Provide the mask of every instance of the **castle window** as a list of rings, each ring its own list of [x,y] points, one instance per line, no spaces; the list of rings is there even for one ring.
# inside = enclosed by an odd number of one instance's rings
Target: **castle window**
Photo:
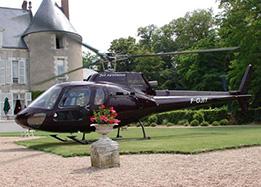
[[[64,48],[64,44],[63,37],[56,35],[55,40],[56,45],[56,49],[60,49]]]
[[[13,60],[12,63],[12,75],[13,83],[18,83],[18,61],[17,60]]]
[[[4,60],[0,60],[0,85],[11,84],[26,84],[26,60],[21,58],[22,59],[18,59],[14,58],[15,59]]]
[[[25,61],[23,60],[12,60],[12,73],[11,71],[12,77],[12,83],[19,84],[25,84],[26,82],[26,72]]]
[[[63,57],[56,57],[54,64],[55,66],[55,75],[57,76],[61,75],[60,77],[56,78],[58,79],[56,80],[65,81],[69,78],[68,77],[67,75],[62,75],[63,74],[67,72],[68,70],[68,68],[67,59]]]

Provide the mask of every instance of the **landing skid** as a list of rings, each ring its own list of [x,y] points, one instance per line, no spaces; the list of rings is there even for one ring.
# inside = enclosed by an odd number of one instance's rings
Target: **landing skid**
[[[151,137],[147,136],[146,135],[145,128],[142,122],[140,121],[138,121],[142,129],[143,135],[143,139],[151,139]],[[120,127],[118,127],[118,130],[117,135],[115,139],[118,140],[122,139],[124,137],[120,136]]]
[[[72,136],[67,136],[67,138],[69,138],[71,140],[72,140],[77,143],[84,144],[89,144],[93,142],[94,141],[89,141],[85,140],[85,133],[83,133],[83,136],[81,140],[76,138],[76,136],[70,135]],[[68,139],[63,139],[63,138],[60,137],[56,134],[52,134],[54,135],[49,135],[54,138],[55,138],[55,139],[60,141],[63,142],[68,142]]]
[[[58,137],[58,135],[57,134],[54,134],[50,135],[50,136],[58,140],[63,142],[67,142],[68,140]]]
[[[150,138],[152,137],[146,136],[145,128],[142,122],[140,120],[139,123],[142,129],[143,134],[143,138],[146,139],[152,139]]]
[[[83,139],[85,140],[81,139],[83,140],[79,140],[78,138],[75,137],[77,136],[67,136],[68,138],[76,142],[76,143],[83,144],[90,144],[95,141],[97,140],[92,141],[88,140],[90,141]]]

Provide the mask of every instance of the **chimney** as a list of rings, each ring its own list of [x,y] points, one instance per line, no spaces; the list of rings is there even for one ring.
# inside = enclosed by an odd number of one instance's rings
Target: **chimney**
[[[32,7],[32,2],[30,0],[29,3],[28,9],[31,11]]]
[[[69,4],[68,0],[61,0],[61,7],[64,14],[68,19],[69,21]]]
[[[28,1],[24,0],[22,4],[22,8],[23,10],[27,10],[27,2]]]

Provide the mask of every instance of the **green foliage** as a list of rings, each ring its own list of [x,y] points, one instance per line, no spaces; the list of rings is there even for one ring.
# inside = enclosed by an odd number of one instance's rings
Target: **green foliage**
[[[96,70],[101,71],[102,69],[101,65],[99,64],[95,64],[95,69],[94,67],[94,63],[98,60],[97,55],[95,55],[89,52],[83,52],[82,57],[82,61],[83,67],[88,68],[92,68]]]
[[[260,13],[261,11],[260,0],[251,0],[247,1],[237,0],[219,0],[222,10],[216,17],[211,10],[197,10],[192,12],[188,12],[185,16],[175,19],[161,27],[158,27],[152,24],[147,26],[140,27],[138,30],[139,41],[132,37],[120,38],[113,41],[109,50],[118,54],[137,54],[165,52],[180,50],[188,50],[221,47],[239,46],[241,48],[235,53],[221,52],[215,53],[189,54],[172,57],[167,56],[163,57],[138,58],[128,62],[121,61],[117,66],[118,71],[142,71],[149,80],[158,80],[160,89],[176,89],[211,90],[218,90],[222,91],[227,90],[227,82],[229,82],[230,89],[238,89],[243,73],[249,63],[253,64],[254,73],[252,77],[252,82],[250,88],[250,93],[254,95],[252,106],[257,107],[261,106],[261,65],[260,61],[261,57],[261,24]],[[211,123],[216,120],[221,120],[217,116],[209,115],[204,115],[206,121]],[[186,116],[189,121],[193,120],[193,116],[186,114]],[[204,121],[197,114],[196,118],[200,121]],[[176,123],[175,119],[171,118],[169,122]],[[184,113],[179,115],[185,115]]]
[[[204,121],[200,123],[200,126],[209,126],[209,123],[206,121]]]
[[[219,122],[221,126],[224,126],[229,124],[229,121],[226,119],[222,119],[224,120],[220,120],[220,122]]]
[[[162,125],[165,125],[170,122],[166,119],[165,118],[162,122]]]
[[[203,122],[204,120],[204,115],[203,111],[199,110],[197,111],[196,112],[193,116],[193,119],[195,119],[199,121],[199,123]]]
[[[32,91],[32,100],[34,100],[44,92],[45,91],[41,91],[39,90],[37,91]]]
[[[228,117],[228,113],[227,109],[223,107],[223,108],[206,109],[194,110],[177,110],[169,112],[162,113],[153,115],[151,116],[157,116],[157,118],[158,124],[162,124],[162,121],[165,119],[174,124],[179,124],[179,121],[184,121],[182,120],[191,121],[194,119],[196,119],[201,122],[204,121],[211,123],[214,121],[219,121],[223,119],[227,119]]]
[[[219,126],[221,124],[217,121],[214,121],[210,124],[213,126]]]
[[[152,127],[156,127],[157,125],[157,123],[153,122],[155,123],[151,123],[150,126]]]
[[[158,117],[156,115],[152,115],[148,117],[147,122],[150,123],[158,123]]]
[[[169,122],[165,125],[169,127],[174,125],[175,124]]]
[[[189,124],[189,121],[187,120],[179,120],[177,123],[177,125],[184,125]]]
[[[191,121],[190,124],[192,126],[199,126],[200,123],[199,122],[197,119],[195,119]]]
[[[143,122],[143,124],[145,127],[149,127],[151,124],[152,123],[147,122]],[[138,123],[137,127],[141,126],[140,125],[138,122],[137,125]]]
[[[242,124],[249,123],[254,121],[258,122],[261,121],[261,107],[258,108],[250,109],[247,111],[243,112],[239,110],[234,113],[235,121],[236,119],[237,124]]]
[[[248,0],[244,1],[226,0],[220,0],[220,6],[223,10],[219,16],[219,26],[220,24],[219,34],[221,37],[223,44],[229,46],[239,46],[240,50],[230,62],[230,70],[229,74],[230,80],[230,87],[235,90],[239,84],[242,77],[244,71],[248,64],[252,63],[254,71],[250,88],[250,92],[253,93],[254,97],[253,106],[256,107],[261,106],[261,75],[261,65],[260,61],[261,57],[261,22],[260,15],[261,9],[260,0]]]

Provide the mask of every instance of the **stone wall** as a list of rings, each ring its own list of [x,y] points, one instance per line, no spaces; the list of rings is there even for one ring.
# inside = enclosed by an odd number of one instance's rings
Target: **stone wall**
[[[29,88],[28,82],[29,78],[29,54],[27,49],[20,49],[4,48],[0,48],[0,60],[3,61],[10,63],[12,63],[11,62],[13,58],[20,59],[18,58],[25,59],[26,63],[26,79],[27,84],[18,84],[12,83],[4,84],[0,85],[0,90],[3,92],[10,92],[10,90],[28,90]]]
[[[58,58],[65,58],[67,62],[67,66],[66,71],[69,71],[82,66],[82,54],[81,45],[68,37],[61,32],[40,32],[38,33],[33,33],[29,35],[24,38],[27,45],[29,49],[30,65],[30,72],[31,88],[34,92],[34,90],[45,90],[57,83],[61,81],[57,79],[47,82],[40,85],[33,85],[35,84],[52,77],[56,76],[55,61]],[[83,74],[81,70],[75,72],[68,75],[66,81],[79,81],[83,79]],[[58,49],[57,50],[56,43],[56,36],[59,36],[63,38],[63,47]]]

